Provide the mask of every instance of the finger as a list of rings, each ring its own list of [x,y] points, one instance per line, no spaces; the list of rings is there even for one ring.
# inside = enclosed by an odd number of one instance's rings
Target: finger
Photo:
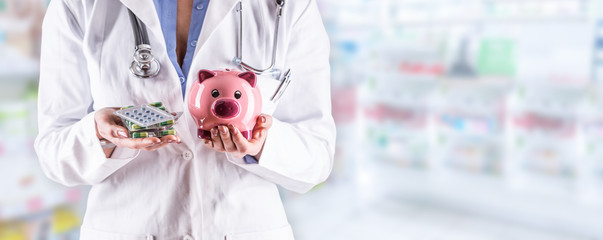
[[[257,119],[256,126],[254,127],[259,128],[270,128],[272,125],[273,120],[271,116],[266,114],[261,114]]]
[[[225,151],[222,141],[220,138],[217,127],[211,129],[211,138],[214,150],[222,152]]]
[[[232,141],[229,129],[225,126],[219,126],[218,128],[220,132],[220,137],[222,141],[225,151],[230,152],[236,152],[237,150],[236,146]]]
[[[100,138],[104,138],[106,139],[112,135],[111,132],[111,126],[116,125],[114,120],[113,119],[113,112],[117,109],[113,108],[104,108],[97,111],[94,116],[96,130],[97,136],[100,140]]]
[[[128,138],[127,131],[128,133],[127,129],[120,125],[115,124],[112,120],[100,119],[102,120],[97,121],[97,128],[100,135],[105,138]]]
[[[106,127],[101,127],[103,128],[99,129],[99,136],[121,147],[128,143],[124,143],[124,140],[129,140],[129,137],[126,129],[120,126],[114,125]]]
[[[202,140],[204,141],[204,145],[209,148],[213,148],[213,142],[210,140],[206,139]]]
[[[267,133],[267,129],[263,128],[258,129],[254,130],[253,134],[253,138],[249,140],[250,143],[254,145],[263,144],[263,143],[265,140]]]
[[[252,146],[250,146],[250,142],[241,134],[239,130],[232,125],[229,125],[229,129],[231,134],[232,141],[239,153],[248,153]]]
[[[162,142],[173,143],[180,143],[181,141],[179,137],[175,135],[166,135],[168,136],[163,136],[161,139]]]
[[[122,139],[129,138],[128,134],[126,133],[128,132],[125,128],[115,125],[105,125],[107,126],[103,126],[99,127],[99,133],[101,137],[106,139],[112,141],[115,139]]]
[[[155,144],[154,144],[150,146],[143,148],[144,150],[149,151],[154,151],[158,149],[166,146],[170,144],[167,142],[160,142]]]
[[[149,137],[151,138],[131,139],[127,138],[129,139],[118,138],[114,139],[115,141],[116,142],[111,141],[115,144],[120,147],[124,147],[134,149],[143,149],[149,147],[153,146],[152,145],[160,143],[162,141],[158,138],[154,137]]]
[[[112,125],[111,128],[111,135],[112,137],[121,138],[129,138],[128,134],[128,130],[124,127],[117,125]]]

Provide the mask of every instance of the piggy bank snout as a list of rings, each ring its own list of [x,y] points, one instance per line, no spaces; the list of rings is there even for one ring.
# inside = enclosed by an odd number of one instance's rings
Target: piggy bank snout
[[[221,118],[226,118],[224,119],[232,118],[236,117],[240,112],[240,106],[238,102],[232,99],[220,99],[216,101],[215,101],[213,105],[212,106],[212,112],[216,117]]]

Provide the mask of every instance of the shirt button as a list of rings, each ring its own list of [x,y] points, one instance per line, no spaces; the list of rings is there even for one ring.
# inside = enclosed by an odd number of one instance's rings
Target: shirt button
[[[197,40],[192,40],[194,41],[191,41],[190,45],[194,47],[196,46],[197,42]]]
[[[184,83],[186,79],[184,77],[180,77],[179,79],[182,85],[183,83],[184,85]]]
[[[198,4],[196,7],[197,10],[202,10],[206,7],[202,4]]]
[[[189,151],[186,151],[182,153],[182,157],[186,160],[192,160],[193,158],[193,153]]]

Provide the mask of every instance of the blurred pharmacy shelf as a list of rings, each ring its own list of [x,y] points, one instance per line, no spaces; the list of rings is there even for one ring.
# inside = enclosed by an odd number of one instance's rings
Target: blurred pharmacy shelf
[[[567,233],[565,225],[560,228],[549,221],[549,217],[555,219],[568,216],[573,209],[562,210],[563,214],[556,216],[560,211],[548,211],[548,207],[565,207],[558,204],[544,204],[531,209],[510,209],[504,200],[510,200],[522,203],[516,207],[532,205],[529,201],[534,199],[528,194],[511,194],[505,199],[494,199],[499,193],[494,194],[493,184],[503,184],[489,179],[472,179],[482,181],[481,187],[477,184],[464,186],[453,180],[448,183],[436,181],[420,170],[409,170],[390,165],[363,164],[358,174],[362,175],[357,182],[333,183],[315,190],[303,196],[287,199],[285,206],[297,240],[319,239],[324,240],[347,239],[399,239],[420,240],[453,239],[465,240],[472,239],[480,240],[519,239],[542,240],[577,240],[600,239],[601,235],[595,235],[591,232],[575,232],[581,229],[597,225],[597,212],[589,214],[592,221],[589,226],[577,226],[571,221],[574,217],[564,220],[577,228]],[[526,219],[520,219],[527,214],[534,215],[526,225]],[[548,217],[543,222],[539,217]],[[513,210],[521,210],[520,215]],[[382,176],[397,176],[387,178]]]
[[[0,240],[52,239],[78,239],[81,219],[85,205],[88,187],[67,188],[51,181],[46,177],[39,166],[33,147],[33,143],[37,133],[36,109],[39,66],[38,58],[41,20],[48,0],[0,0],[0,61],[0,140],[0,216]]]
[[[338,160],[350,166],[334,169],[334,173],[344,170],[346,178],[336,177],[310,194],[307,201],[304,197],[285,198],[292,209],[299,209],[300,215],[292,216],[292,223],[299,222],[305,230],[298,234],[303,239],[361,239],[403,235],[411,239],[603,239],[602,223],[598,218],[603,212],[603,145],[603,85],[600,79],[603,72],[603,1],[585,0],[422,0],[386,1],[354,0],[345,2],[325,1],[320,5],[331,36],[334,89],[343,86],[357,98],[351,101],[358,109],[341,130],[338,122],[338,139],[345,138],[344,143],[338,143]],[[390,213],[416,204],[430,206],[417,211],[437,215],[441,213],[446,220],[434,219],[406,228],[416,215]],[[316,205],[317,214],[329,210],[346,217],[324,217],[324,221],[304,219],[300,211],[313,207],[305,204],[323,202],[341,203],[341,209]],[[484,231],[462,227],[464,221],[497,225]],[[461,212],[454,218],[455,225],[444,212]],[[316,227],[319,234],[307,233]],[[355,229],[351,231],[337,231],[332,229]],[[342,197],[327,200],[335,195]]]
[[[326,19],[335,21],[342,27],[348,27],[393,26],[397,27],[413,25],[430,26],[444,24],[444,25],[481,23],[488,24],[533,24],[553,22],[570,22],[583,23],[588,22],[591,16],[596,13],[596,9],[600,9],[600,3],[595,0],[548,0],[544,1],[532,0],[442,0],[423,1],[417,0],[394,1],[396,0],[376,1],[355,0],[342,2],[330,1],[324,4]]]

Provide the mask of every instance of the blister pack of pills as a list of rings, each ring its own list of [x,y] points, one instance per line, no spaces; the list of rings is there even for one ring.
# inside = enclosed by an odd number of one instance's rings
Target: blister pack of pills
[[[117,111],[113,113],[123,119],[124,119],[141,127],[148,127],[152,125],[158,124],[172,120],[173,121],[176,117],[165,111],[147,104],[139,106],[126,108]]]
[[[176,135],[173,125],[174,125],[176,120],[178,120],[182,113],[169,113],[162,104],[161,102],[157,102],[153,103],[137,106],[130,106],[124,107],[113,113],[121,118],[124,126],[128,129],[130,138],[134,139],[139,138],[156,137],[160,138],[169,135]]]

